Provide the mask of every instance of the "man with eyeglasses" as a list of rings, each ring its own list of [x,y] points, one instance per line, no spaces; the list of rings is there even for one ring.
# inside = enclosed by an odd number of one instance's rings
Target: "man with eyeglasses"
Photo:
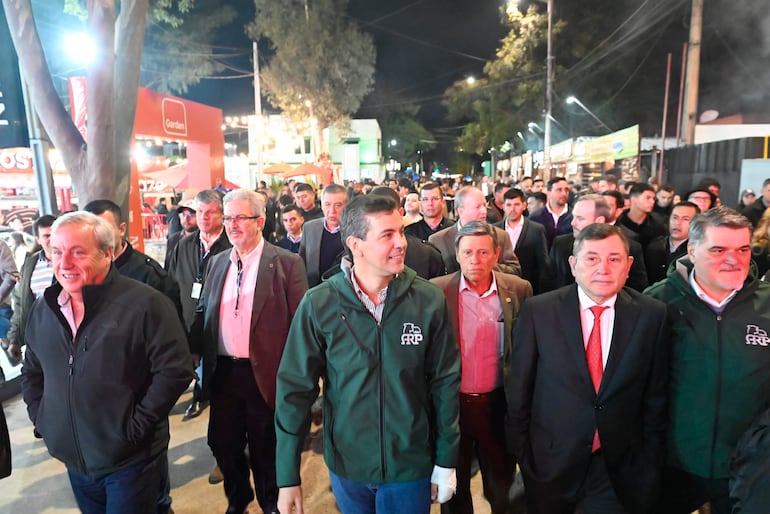
[[[422,219],[405,227],[405,234],[418,238],[423,241],[427,241],[432,234],[449,227],[453,225],[454,221],[444,216],[445,206],[445,200],[439,184],[431,182],[424,185],[420,192],[420,199]]]
[[[203,355],[202,397],[211,401],[208,443],[224,476],[224,487],[228,502],[227,512],[242,514],[255,496],[249,481],[249,467],[253,475],[257,501],[265,514],[277,512],[278,489],[276,484],[275,463],[276,438],[274,424],[276,376],[292,317],[307,288],[305,268],[299,256],[269,243],[262,236],[265,214],[264,197],[253,191],[238,188],[224,196],[224,226],[233,248],[212,258],[189,336],[194,355]],[[248,461],[245,453],[248,444]]]

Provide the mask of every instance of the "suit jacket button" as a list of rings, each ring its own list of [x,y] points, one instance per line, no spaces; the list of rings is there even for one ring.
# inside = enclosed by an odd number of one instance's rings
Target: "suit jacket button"
[[[596,404],[595,407],[596,410],[603,410],[604,408],[604,404]]]

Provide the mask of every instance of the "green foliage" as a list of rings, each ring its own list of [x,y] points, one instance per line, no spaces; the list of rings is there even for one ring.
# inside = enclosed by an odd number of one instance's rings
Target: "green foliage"
[[[418,149],[426,152],[435,148],[436,144],[431,133],[421,124],[416,120],[419,109],[415,104],[402,104],[389,110],[378,118],[382,133],[382,154],[386,159],[393,158],[404,164],[417,160],[416,153]],[[393,147],[390,142],[395,139],[397,144]]]
[[[344,16],[348,0],[288,0],[284,1],[256,2],[256,19],[247,28],[247,32],[253,39],[268,38],[273,55],[268,65],[261,67],[260,76],[269,101],[292,120],[306,120],[310,113],[306,101],[311,101],[313,114],[322,128],[346,119],[357,110],[366,94],[370,91],[374,80],[375,50],[371,36],[361,31]]]
[[[547,30],[547,15],[539,11],[537,6],[531,5],[524,14],[515,8],[504,13],[506,23],[511,29],[503,39],[494,59],[485,65],[484,76],[471,85],[463,81],[456,83],[447,90],[445,103],[450,119],[455,122],[467,122],[458,141],[458,145],[466,152],[484,155],[492,146],[500,146],[505,140],[510,140],[517,130],[526,130],[527,123],[542,118],[545,71],[546,66],[545,49]],[[560,33],[564,25],[560,23],[554,25],[554,34]]]
[[[164,20],[157,19],[148,23],[142,65],[142,82],[146,87],[165,93],[185,94],[189,86],[199,83],[202,78],[210,77],[224,71],[226,67],[218,59],[216,51],[211,45],[220,29],[234,20],[237,14],[232,7],[222,4],[217,0],[197,0],[193,6],[190,2],[180,3],[176,6],[170,6],[163,10]]]

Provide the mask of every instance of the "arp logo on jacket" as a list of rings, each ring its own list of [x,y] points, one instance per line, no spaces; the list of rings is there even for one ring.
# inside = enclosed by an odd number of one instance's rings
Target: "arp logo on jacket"
[[[768,337],[767,331],[761,328],[757,325],[750,324],[746,326],[746,334],[745,341],[747,345],[753,345],[766,346],[770,345],[770,337]]]
[[[420,327],[412,323],[403,323],[403,329],[401,339],[401,345],[418,345],[423,341],[423,336]]]

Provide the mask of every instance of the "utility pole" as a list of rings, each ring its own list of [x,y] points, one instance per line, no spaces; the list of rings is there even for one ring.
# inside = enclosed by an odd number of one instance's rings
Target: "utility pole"
[[[548,21],[547,34],[547,65],[546,94],[544,124],[544,156],[545,166],[548,170],[548,176],[550,177],[551,170],[550,149],[552,141],[552,97],[554,74],[554,56],[552,55],[553,31],[552,23],[553,11],[553,0],[547,0],[547,17]]]
[[[691,21],[687,59],[687,75],[685,81],[685,112],[683,122],[685,144],[690,145],[694,144],[694,139],[695,125],[697,121],[699,78],[701,43],[703,10],[704,0],[692,0],[692,6]]]

